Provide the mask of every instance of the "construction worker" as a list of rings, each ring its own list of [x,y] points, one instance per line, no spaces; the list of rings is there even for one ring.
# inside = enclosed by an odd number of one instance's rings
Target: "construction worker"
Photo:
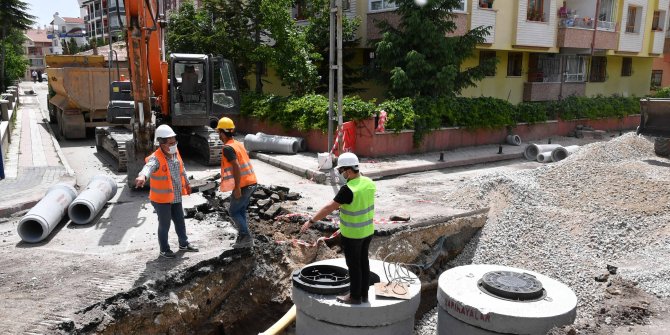
[[[359,304],[363,302],[368,302],[368,295],[370,271],[368,255],[369,246],[374,233],[374,202],[376,187],[371,179],[360,174],[358,157],[352,153],[344,153],[338,157],[336,169],[346,180],[346,184],[341,187],[334,199],[315,214],[302,226],[301,233],[305,232],[314,222],[319,220],[335,210],[339,209],[341,243],[349,273],[350,281],[350,294],[336,297],[339,302],[350,304]]]
[[[226,117],[223,117],[219,120],[216,128],[220,138],[224,145],[223,148],[221,164],[221,177],[220,190],[223,192],[232,192],[230,199],[229,212],[230,218],[237,226],[239,231],[237,240],[233,247],[236,248],[253,247],[253,238],[250,233],[247,221],[247,210],[251,196],[257,188],[257,179],[244,145],[233,138],[235,130],[235,126],[232,120]]]
[[[176,133],[167,125],[160,125],[155,132],[155,138],[160,147],[152,154],[145,159],[145,165],[135,180],[137,189],[143,187],[150,177],[150,189],[149,198],[157,214],[159,223],[158,228],[158,238],[160,249],[160,256],[166,258],[175,258],[175,254],[171,249],[168,242],[168,235],[171,221],[173,220],[179,243],[179,250],[197,252],[199,248],[188,242],[185,226],[184,214],[182,206],[182,195],[187,195],[192,192],[186,175],[182,159],[177,148]]]

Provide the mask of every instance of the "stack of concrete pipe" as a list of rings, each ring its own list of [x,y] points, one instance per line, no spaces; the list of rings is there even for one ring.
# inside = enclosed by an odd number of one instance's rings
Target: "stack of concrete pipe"
[[[306,144],[303,138],[283,136],[270,135],[259,132],[260,133],[246,135],[244,139],[244,146],[249,151],[256,151],[280,153],[295,154],[299,151],[303,151],[306,150]]]
[[[578,150],[581,146],[575,145],[564,147],[558,144],[545,144],[541,145],[537,144],[531,144],[526,147],[524,153],[524,157],[529,160],[536,160],[542,163],[557,162],[566,158],[570,155]]]
[[[49,236],[67,213],[72,221],[77,224],[86,224],[91,222],[97,215],[108,201],[116,194],[117,188],[116,183],[109,176],[97,175],[91,180],[85,190],[78,197],[75,188],[64,183],[57,184],[48,189],[45,196],[18,222],[18,233],[22,240],[29,243],[37,243]]]

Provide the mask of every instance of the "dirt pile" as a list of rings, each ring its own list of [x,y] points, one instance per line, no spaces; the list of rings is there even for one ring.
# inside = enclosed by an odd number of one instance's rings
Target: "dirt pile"
[[[491,207],[487,223],[450,266],[455,266],[473,263],[492,263],[533,270],[557,279],[571,287],[579,298],[577,324],[579,332],[589,325],[602,323],[600,310],[612,311],[615,320],[618,316],[617,308],[609,308],[608,288],[613,285],[612,280],[637,284],[637,289],[630,294],[642,300],[642,292],[666,303],[670,297],[670,266],[665,260],[670,259],[670,177],[667,172],[670,162],[654,155],[652,142],[630,133],[610,141],[587,145],[564,161],[532,170],[503,174],[496,173],[472,179],[465,187],[446,196],[445,201],[464,208]],[[597,282],[596,278],[604,273],[608,264],[618,267],[618,274]],[[644,308],[650,313],[634,314],[643,319],[648,318],[660,307],[649,300],[650,306]],[[604,329],[597,334],[612,334]]]

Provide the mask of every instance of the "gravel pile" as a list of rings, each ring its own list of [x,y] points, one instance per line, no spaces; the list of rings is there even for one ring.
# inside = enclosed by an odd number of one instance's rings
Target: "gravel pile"
[[[670,161],[654,155],[652,141],[629,133],[610,141],[589,144],[563,161],[535,169],[502,174],[494,173],[471,179],[462,188],[445,196],[445,202],[455,207],[470,209],[485,207],[491,207],[487,223],[450,266],[487,263],[517,267],[539,272],[563,282],[574,290],[579,300],[577,322],[591,322],[604,296],[605,283],[594,281],[595,277],[607,272],[606,265],[618,266],[617,276],[639,283],[640,288],[661,298],[670,297],[670,223]],[[419,322],[415,334],[436,334],[437,312],[435,308]]]

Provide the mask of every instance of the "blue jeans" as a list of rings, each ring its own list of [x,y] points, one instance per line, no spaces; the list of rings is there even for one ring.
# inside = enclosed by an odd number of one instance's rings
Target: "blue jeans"
[[[239,199],[235,199],[233,195],[230,196],[229,215],[231,219],[238,227],[240,236],[250,235],[247,222],[247,210],[251,196],[255,191],[258,185],[254,184],[241,188],[241,196]]]
[[[157,214],[159,223],[158,228],[158,237],[160,249],[161,252],[171,251],[168,241],[168,235],[170,227],[170,222],[173,221],[175,226],[175,230],[178,236],[179,246],[185,246],[189,245],[186,233],[185,225],[184,214],[181,202],[177,203],[157,203],[152,201],[151,203],[154,207]]]

